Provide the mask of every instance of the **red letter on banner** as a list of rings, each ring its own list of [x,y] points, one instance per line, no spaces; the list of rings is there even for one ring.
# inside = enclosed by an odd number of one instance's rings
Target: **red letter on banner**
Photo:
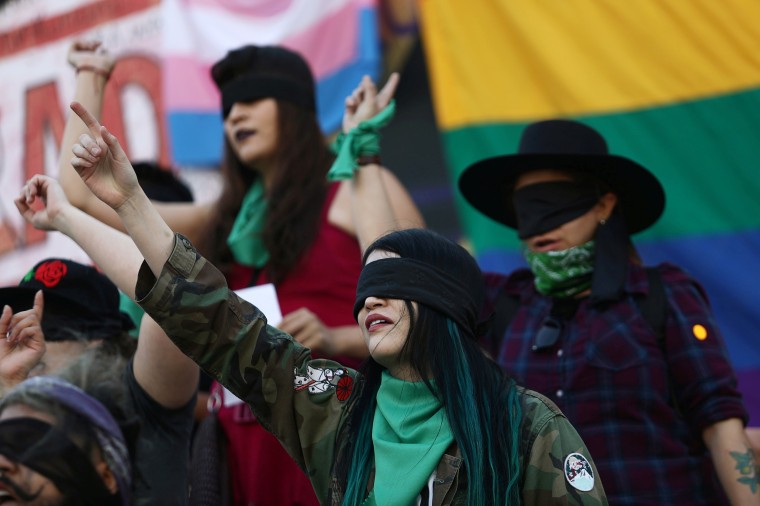
[[[45,173],[44,161],[44,142],[45,134],[49,131],[55,140],[57,146],[59,146],[63,134],[65,118],[61,110],[57,89],[55,82],[50,82],[27,90],[25,96],[24,156],[23,154],[24,180],[27,180],[37,173]],[[46,233],[37,229],[26,223],[24,243],[27,245],[43,241]]]
[[[120,98],[126,86],[135,85],[143,89],[148,95],[153,106],[155,123],[159,138],[159,150],[157,163],[167,168],[171,162],[165,116],[163,106],[161,88],[161,74],[158,62],[146,56],[128,56],[118,60],[105,90],[103,114],[103,123],[120,141],[126,153],[130,153],[127,138],[125,134],[124,119]]]

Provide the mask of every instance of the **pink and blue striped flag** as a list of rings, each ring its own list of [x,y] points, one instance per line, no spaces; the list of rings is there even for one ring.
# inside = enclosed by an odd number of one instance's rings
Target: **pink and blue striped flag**
[[[218,93],[209,75],[209,68],[229,50],[246,44],[281,45],[297,51],[307,59],[317,80],[317,104],[320,123],[326,134],[338,128],[342,118],[344,101],[365,73],[376,79],[381,65],[376,0],[281,0],[276,2],[260,0],[241,2],[233,0],[164,0],[162,4],[163,36],[163,90],[173,162],[182,166],[212,166],[219,161],[222,150],[222,127]]]

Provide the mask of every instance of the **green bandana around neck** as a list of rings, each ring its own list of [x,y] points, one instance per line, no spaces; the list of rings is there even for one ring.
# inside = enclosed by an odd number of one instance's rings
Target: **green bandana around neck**
[[[358,168],[355,160],[362,155],[378,155],[380,151],[380,136],[379,129],[387,125],[395,115],[395,100],[392,100],[385,108],[372,118],[361,122],[347,133],[340,132],[331,146],[332,151],[336,154],[336,158],[328,172],[327,177],[329,181],[333,181],[351,179]]]
[[[245,196],[227,239],[227,243],[236,261],[244,265],[252,267],[263,267],[269,259],[269,254],[264,245],[262,237],[267,203],[265,198],[263,181],[259,177],[251,186]]]
[[[537,291],[545,296],[560,298],[575,296],[587,290],[591,287],[594,264],[595,245],[593,240],[581,245],[561,251],[552,251],[536,253],[526,249],[524,255],[535,277],[535,286]]]
[[[395,378],[387,371],[383,371],[381,384],[377,394],[377,401],[372,430],[372,437],[375,459],[375,478],[373,491],[364,503],[370,505],[411,505],[423,489],[447,449],[454,440],[443,406],[423,382],[410,382]]]

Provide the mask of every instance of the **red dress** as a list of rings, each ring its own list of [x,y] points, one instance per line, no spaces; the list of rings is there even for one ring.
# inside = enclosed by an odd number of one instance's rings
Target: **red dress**
[[[278,298],[283,316],[304,306],[314,312],[327,327],[334,327],[357,324],[353,318],[353,305],[358,278],[361,270],[361,252],[357,239],[329,223],[327,216],[340,183],[331,183],[322,211],[318,234],[315,241],[292,272],[277,287]],[[319,505],[312,487],[307,477],[283,449],[278,440],[259,425],[245,403],[229,407],[222,407],[218,413],[219,420],[229,442],[227,446],[228,461],[235,505],[255,506],[282,505]],[[229,288],[236,289],[267,283],[263,274],[254,280],[254,269],[236,264],[228,277]],[[359,361],[342,357],[333,357],[348,366],[355,367]],[[221,389],[216,383],[213,390]]]

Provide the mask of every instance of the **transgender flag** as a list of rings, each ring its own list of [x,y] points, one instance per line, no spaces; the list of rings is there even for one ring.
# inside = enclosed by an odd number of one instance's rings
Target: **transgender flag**
[[[218,163],[222,150],[222,126],[219,108],[219,95],[209,75],[210,66],[229,50],[247,44],[270,45],[279,44],[299,52],[307,59],[317,80],[317,103],[319,119],[324,132],[329,132],[338,128],[342,119],[344,99],[354,88],[364,74],[377,78],[381,64],[375,0],[190,0],[162,0],[164,62],[163,69],[163,93],[168,122],[173,163],[183,166],[209,166]]]
[[[635,238],[647,264],[668,260],[685,268],[705,285],[721,327],[754,425],[760,425],[760,169],[760,2],[753,0],[624,1],[616,0],[494,0],[487,2],[459,2],[447,0],[421,0],[419,4],[436,111],[453,182],[465,167],[477,159],[514,152],[525,123],[553,117],[571,117],[587,123],[605,135],[612,153],[630,157],[654,172],[666,188],[667,202],[664,216],[657,225]],[[476,212],[458,196],[459,214],[485,270],[509,271],[522,263],[515,234]]]

